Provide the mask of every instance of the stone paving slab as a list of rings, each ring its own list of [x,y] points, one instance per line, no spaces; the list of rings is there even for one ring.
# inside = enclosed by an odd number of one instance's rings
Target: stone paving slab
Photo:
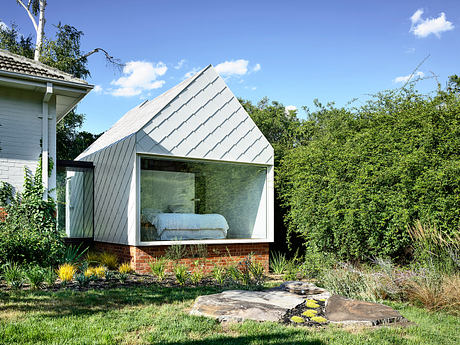
[[[190,313],[193,315],[201,315],[215,318],[220,321],[235,321],[239,322],[247,319],[259,321],[279,321],[288,310],[295,307],[303,302],[303,298],[294,294],[284,291],[257,291],[235,290],[229,290],[218,294],[208,295],[198,297]]]
[[[334,295],[329,298],[325,311],[326,317],[331,323],[350,324],[355,324],[371,326],[404,322],[408,321],[399,312],[388,306],[382,304],[348,299],[338,295]]]
[[[381,304],[348,299],[338,295],[332,295],[327,291],[317,287],[313,284],[302,282],[285,282],[280,287],[263,291],[229,290],[221,293],[201,296],[197,298],[190,314],[211,317],[221,321],[234,321],[239,322],[247,320],[280,322],[286,314],[307,300],[312,298],[318,301],[325,301],[325,317],[330,323],[347,324],[355,324],[367,326],[373,326],[408,322],[399,312],[390,307]],[[296,293],[288,291],[296,291]]]

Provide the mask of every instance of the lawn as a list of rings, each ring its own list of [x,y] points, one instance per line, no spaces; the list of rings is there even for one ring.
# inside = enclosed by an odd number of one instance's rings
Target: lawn
[[[417,324],[403,328],[343,329],[333,326],[320,329],[310,329],[271,323],[246,322],[241,324],[222,325],[211,319],[188,315],[188,310],[198,295],[220,292],[218,288],[169,288],[156,286],[124,288],[99,291],[93,290],[82,292],[63,290],[56,292],[26,292],[0,293],[0,344],[217,344],[387,344],[460,344],[460,325],[459,318],[442,313],[431,313],[419,308],[400,304],[391,304],[406,317]]]

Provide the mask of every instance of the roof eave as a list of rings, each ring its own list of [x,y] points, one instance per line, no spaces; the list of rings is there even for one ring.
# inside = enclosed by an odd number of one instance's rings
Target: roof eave
[[[70,111],[74,109],[77,104],[94,88],[94,85],[57,79],[42,77],[7,71],[0,70],[0,84],[6,84],[18,88],[30,89],[36,91],[46,90],[47,83],[52,83],[54,91],[58,96],[60,92],[66,93],[66,95],[72,97],[73,99],[72,103],[61,112],[57,114],[57,122],[61,121]]]

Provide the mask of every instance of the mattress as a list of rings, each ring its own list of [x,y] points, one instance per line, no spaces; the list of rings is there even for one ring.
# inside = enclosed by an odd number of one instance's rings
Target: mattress
[[[225,239],[227,235],[228,224],[224,216],[217,214],[203,214],[181,213],[158,213],[153,210],[145,209],[142,213],[144,218],[154,226],[156,233],[156,240],[163,240],[161,241],[173,240],[213,239]]]

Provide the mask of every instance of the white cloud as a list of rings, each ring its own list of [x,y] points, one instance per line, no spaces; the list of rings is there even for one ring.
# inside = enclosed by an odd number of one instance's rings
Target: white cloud
[[[93,91],[93,92],[97,93],[101,93],[103,90],[103,89],[101,85],[95,85]]]
[[[115,96],[121,96],[128,97],[138,95],[145,91],[160,88],[164,85],[165,81],[163,80],[157,80],[157,78],[164,75],[168,69],[164,63],[160,62],[156,64],[144,61],[131,61],[127,63],[123,69],[124,76],[112,81],[111,84],[119,87],[111,91],[111,94]]]
[[[174,69],[178,69],[177,70],[183,67],[183,66],[186,61],[185,59],[181,59],[177,64],[177,65],[174,66]]]
[[[261,70],[261,66],[258,62],[253,68],[252,71],[255,72],[259,71]]]
[[[286,114],[287,113],[290,111],[297,111],[298,108],[296,106],[292,105],[289,105],[285,107]]]
[[[412,25],[413,25],[420,21],[421,19],[422,14],[424,13],[423,9],[419,9],[411,16],[410,20],[411,18]]]
[[[215,70],[222,76],[224,77],[228,77],[234,75],[240,75],[238,76],[245,75],[248,71],[248,66],[249,60],[239,59],[238,60],[226,61],[219,64],[215,66]]]
[[[0,29],[2,30],[6,30],[8,27],[4,22],[0,21]]]
[[[444,32],[449,31],[454,29],[454,25],[450,21],[446,20],[446,16],[443,11],[437,18],[422,19],[423,9],[418,9],[410,18],[412,23],[410,31],[416,36],[422,38],[429,36],[431,34],[433,34],[439,38],[441,33]]]
[[[199,71],[202,69],[199,67],[195,67],[184,75],[184,79],[190,78],[190,77],[194,75]]]
[[[402,76],[397,77],[392,81],[395,83],[405,83],[414,78],[422,78],[426,75],[423,72],[419,71],[418,71],[412,75]]]

